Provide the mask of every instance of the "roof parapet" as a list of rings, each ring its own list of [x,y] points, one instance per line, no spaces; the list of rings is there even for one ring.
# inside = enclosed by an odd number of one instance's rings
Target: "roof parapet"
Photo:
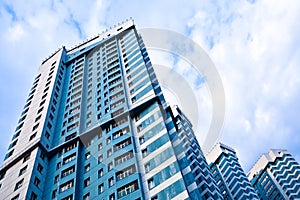
[[[66,51],[69,53],[74,53],[74,52],[86,47],[86,44],[91,43],[89,42],[93,41],[97,42],[110,37],[119,33],[134,25],[134,20],[131,18],[128,19],[109,28],[104,31],[103,31],[97,35],[94,36],[86,40],[81,42],[68,50]]]

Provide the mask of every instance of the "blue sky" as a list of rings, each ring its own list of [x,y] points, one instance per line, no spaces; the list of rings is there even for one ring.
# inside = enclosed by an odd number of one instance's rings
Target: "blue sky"
[[[275,3],[271,0],[251,1],[236,0],[232,1],[189,1],[184,3],[180,1],[98,1],[25,1],[10,1],[2,0],[0,4],[0,43],[1,47],[0,62],[1,69],[0,78],[0,159],[2,161],[16,125],[37,70],[43,59],[63,45],[69,48],[90,37],[132,16],[138,28],[150,27],[155,28],[164,28],[178,32],[191,38],[204,48],[215,64],[222,78],[225,90],[226,100],[226,117],[221,137],[221,141],[236,149],[242,165],[247,171],[262,153],[266,152],[271,148],[287,148],[300,162],[300,122],[300,89],[300,25],[298,21],[300,17],[300,2],[296,0],[280,0]],[[201,133],[207,131],[211,116],[209,91],[204,86],[196,88],[203,93],[199,96],[200,118],[202,123],[199,129]],[[172,63],[170,56],[160,55],[155,52],[149,55],[153,63]],[[184,71],[185,64],[179,60],[176,65]]]

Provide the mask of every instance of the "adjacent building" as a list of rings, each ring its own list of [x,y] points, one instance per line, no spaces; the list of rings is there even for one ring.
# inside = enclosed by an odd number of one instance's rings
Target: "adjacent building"
[[[219,190],[212,175],[208,164],[204,156],[200,146],[193,131],[191,123],[181,110],[177,107],[172,107],[171,110],[172,121],[174,122],[176,130],[170,135],[173,142],[172,142],[178,161],[183,173],[185,182],[188,187],[188,189],[193,198],[191,199],[200,199],[199,197],[203,197],[201,199],[223,199],[219,192]]]
[[[260,199],[265,200],[282,200],[289,199],[293,200],[296,199],[300,199],[300,166],[292,156],[287,150],[273,149],[267,153],[263,154],[251,169],[248,174],[249,180],[251,180],[251,183],[259,195]]]
[[[61,48],[42,62],[27,99],[0,171],[0,199],[10,200],[25,199],[35,200],[40,199],[82,200],[95,199],[113,200],[117,199],[128,200],[149,200],[222,199],[199,145],[192,130],[191,124],[179,109],[169,107],[166,103],[141,37],[136,30],[132,20],[128,20],[71,49]]]
[[[251,185],[247,177],[239,163],[235,150],[228,146],[221,143],[217,143],[214,147],[206,156],[208,163],[210,164],[210,168],[217,185],[222,195],[225,200],[237,200],[252,199],[250,200],[259,199],[254,189]]]

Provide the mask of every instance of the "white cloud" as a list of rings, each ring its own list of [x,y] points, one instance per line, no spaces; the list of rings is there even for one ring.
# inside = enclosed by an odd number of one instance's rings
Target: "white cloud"
[[[291,138],[299,132],[299,127],[287,120],[283,123],[282,119],[292,117],[299,117],[300,113],[295,113],[296,116],[290,116],[286,113],[297,108],[288,104],[295,99],[299,99],[299,95],[296,89],[300,87],[299,75],[299,41],[298,37],[300,29],[295,27],[299,17],[299,5],[294,5],[299,3],[292,1],[285,1],[275,4],[270,1],[259,1],[254,4],[250,4],[246,2],[237,2],[226,8],[221,6],[219,12],[212,12],[198,11],[190,21],[189,25],[192,30],[191,34],[194,40],[201,44],[206,48],[219,69],[224,82],[227,99],[227,113],[223,136],[223,140],[240,152],[242,162],[248,170],[260,153],[267,151],[271,148],[288,148],[296,154],[295,150],[300,147],[300,143],[292,143]],[[219,21],[224,16],[234,16],[228,22],[224,23]],[[214,41],[212,49],[207,38]],[[254,152],[249,155],[249,151]],[[211,19],[206,22],[207,18]]]
[[[6,37],[9,38],[7,39],[13,42],[18,42],[16,41],[21,40],[25,33],[23,28],[21,24],[16,24],[14,25],[8,29]]]

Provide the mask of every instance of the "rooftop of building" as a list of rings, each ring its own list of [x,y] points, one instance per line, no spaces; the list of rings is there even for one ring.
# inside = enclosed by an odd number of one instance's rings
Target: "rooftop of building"
[[[112,37],[116,35],[134,25],[134,20],[131,18],[121,22],[116,25],[115,25],[88,39],[81,42],[73,47],[72,47],[69,49],[68,49],[64,46],[63,46],[59,48],[54,52],[49,55],[49,56],[42,60],[42,64],[44,63],[52,57],[62,49],[63,49],[70,55],[77,55],[77,52],[79,52],[84,50],[86,50],[84,49],[92,44],[100,43],[99,42]]]
[[[220,143],[215,144],[213,148],[207,153],[205,157],[206,157],[208,163],[212,163],[216,161],[223,153],[227,154],[228,152],[229,151],[235,154],[236,154],[235,150],[232,148],[224,144],[219,142]]]
[[[250,180],[251,180],[258,174],[267,167],[267,166],[270,162],[274,162],[278,157],[282,157],[284,154],[289,153],[287,150],[283,149],[272,149],[267,153],[265,153],[260,156],[260,157],[253,166],[250,170],[247,175],[249,179]]]

